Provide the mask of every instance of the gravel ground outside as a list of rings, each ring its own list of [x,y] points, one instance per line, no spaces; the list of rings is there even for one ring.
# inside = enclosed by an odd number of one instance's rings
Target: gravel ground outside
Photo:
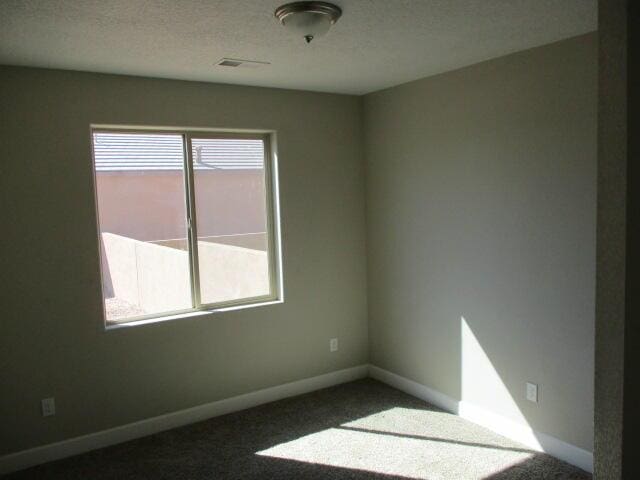
[[[147,313],[138,306],[116,297],[115,297],[105,299],[106,316],[108,320],[114,320],[136,316],[143,315]]]

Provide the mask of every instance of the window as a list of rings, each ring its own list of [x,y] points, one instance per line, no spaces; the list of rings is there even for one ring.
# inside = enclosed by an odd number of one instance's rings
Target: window
[[[273,189],[275,175],[268,134],[240,134],[180,131],[135,131],[95,128],[92,133],[104,310],[107,324],[135,321],[221,307],[254,304],[277,300],[279,296],[279,246],[275,228],[277,204]]]

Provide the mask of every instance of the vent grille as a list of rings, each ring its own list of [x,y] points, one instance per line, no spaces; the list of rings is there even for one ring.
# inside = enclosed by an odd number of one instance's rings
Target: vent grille
[[[243,64],[242,63],[241,61],[227,60],[223,60],[218,63],[218,66],[233,67],[237,67]]]
[[[223,58],[217,62],[216,65],[221,67],[240,68],[256,68],[265,66],[270,65],[270,62],[259,61],[238,59],[228,58]]]

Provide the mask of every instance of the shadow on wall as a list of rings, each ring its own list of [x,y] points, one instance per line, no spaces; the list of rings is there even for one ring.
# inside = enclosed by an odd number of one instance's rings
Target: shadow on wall
[[[516,428],[519,440],[540,451],[547,450],[549,438],[539,434],[545,432],[549,421],[557,420],[559,426],[572,424],[563,418],[567,413],[551,409],[556,399],[564,394],[559,391],[552,392],[549,387],[545,389],[544,381],[564,355],[571,362],[573,356],[562,351],[562,345],[556,346],[558,354],[541,360],[536,365],[526,365],[526,358],[532,357],[519,349],[536,349],[536,343],[550,339],[533,339],[524,345],[509,341],[513,337],[522,339],[522,323],[516,322],[511,325],[493,316],[483,317],[472,324],[467,317],[460,316],[460,397],[459,412],[463,417],[478,420],[486,426],[500,433],[502,428],[505,435],[513,434]],[[537,385],[536,401],[526,399],[526,381]],[[583,436],[591,425],[587,422],[584,426]],[[531,376],[521,376],[529,370]],[[569,379],[567,389],[572,389]],[[548,417],[542,420],[542,412]],[[588,364],[582,368],[590,368]],[[505,420],[513,423],[505,424]],[[492,415],[496,416],[493,422]]]
[[[500,375],[489,358],[464,317],[460,317],[461,343],[461,381],[460,410],[463,411],[467,406],[488,408],[519,424],[529,427],[528,421],[511,393],[503,381]],[[542,447],[532,435],[529,441],[534,443],[537,449]],[[500,341],[508,343],[508,338],[500,337]]]
[[[382,303],[375,294],[371,300],[374,315],[372,345],[372,364],[407,377],[447,395],[439,404],[458,411],[463,418],[471,419],[506,435],[515,436],[529,447],[548,451],[559,446],[552,436],[588,451],[592,450],[589,442],[592,426],[589,416],[591,397],[584,399],[579,407],[567,412],[561,405],[577,404],[566,399],[589,389],[585,382],[593,368],[589,361],[589,328],[574,321],[562,322],[563,318],[577,317],[578,313],[569,311],[569,307],[583,309],[566,301],[560,304],[559,295],[549,295],[544,302],[516,283],[503,285],[501,290],[494,289],[495,279],[469,283],[453,264],[439,266],[440,259],[430,260],[434,266],[436,280],[429,279],[418,287],[407,284],[403,265],[398,276],[374,277],[373,292],[385,292],[386,298]],[[582,327],[576,334],[587,339],[571,342],[584,345],[580,351],[571,350],[564,342],[572,328]],[[538,404],[526,400],[526,382],[538,384]],[[588,469],[591,461],[587,452],[575,451],[576,462]],[[547,282],[546,288],[563,292],[563,287]],[[567,377],[566,371],[576,371],[576,376]],[[418,297],[418,289],[425,292],[422,297]],[[385,317],[399,322],[382,321]]]

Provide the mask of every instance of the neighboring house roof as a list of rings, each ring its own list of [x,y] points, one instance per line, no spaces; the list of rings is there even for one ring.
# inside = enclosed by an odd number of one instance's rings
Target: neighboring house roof
[[[94,140],[95,168],[97,172],[121,171],[176,170],[183,170],[183,140],[181,135],[169,134],[152,134],[101,132],[95,132]],[[194,170],[238,170],[263,168],[264,159],[263,142],[258,139],[197,139],[192,139]]]

